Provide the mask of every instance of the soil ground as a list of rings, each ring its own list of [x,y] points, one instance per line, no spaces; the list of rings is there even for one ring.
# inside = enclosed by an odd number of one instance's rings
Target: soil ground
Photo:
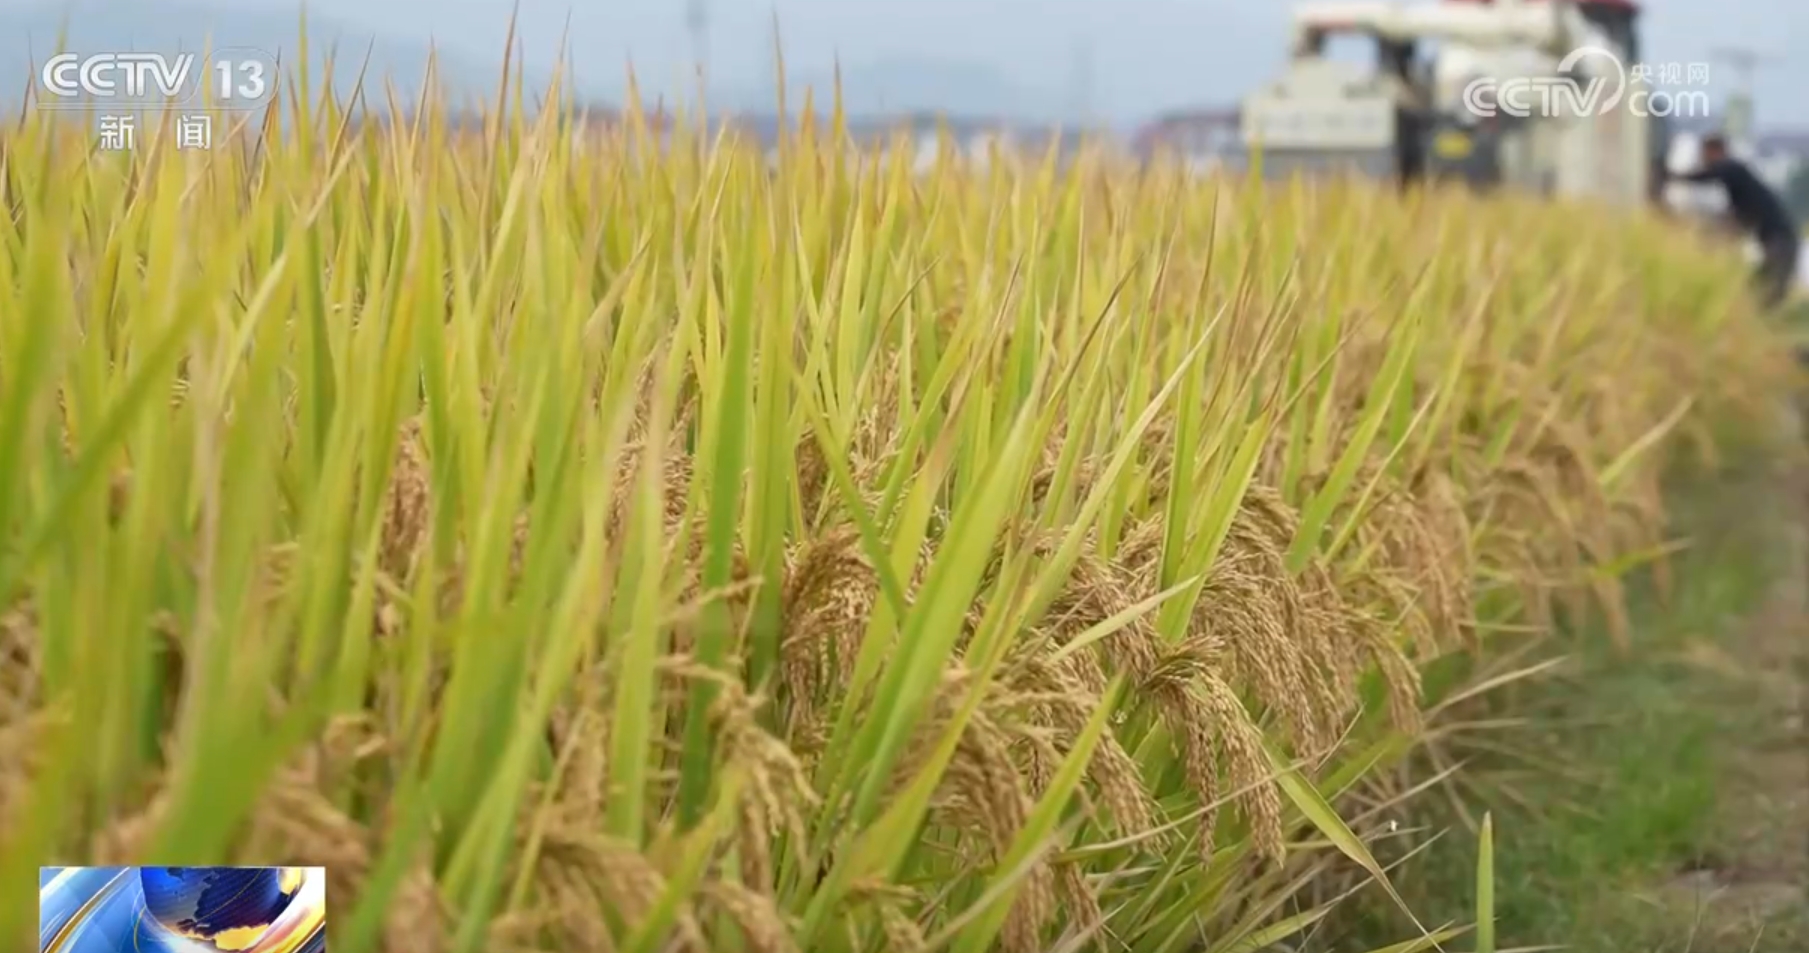
[[[1727,629],[1721,638],[1693,637],[1682,646],[1679,657],[1700,688],[1699,698],[1714,718],[1712,763],[1717,772],[1713,810],[1706,820],[1706,838],[1685,868],[1666,880],[1630,892],[1631,912],[1645,911],[1649,918],[1628,950],[1687,950],[1701,953],[1809,950],[1809,725],[1809,547],[1809,482],[1799,474],[1764,493],[1778,514],[1773,524],[1782,560],[1757,611]]]
[[[1701,951],[1809,951],[1809,671],[1809,472],[1789,473],[1758,498],[1771,498],[1781,562],[1760,608],[1720,639],[1690,640],[1682,656],[1703,681],[1703,701],[1719,712],[1715,764],[1719,772],[1715,809],[1709,821],[1710,838],[1690,869],[1634,897],[1652,908],[1658,928],[1675,936],[1682,929],[1690,945],[1674,948]]]

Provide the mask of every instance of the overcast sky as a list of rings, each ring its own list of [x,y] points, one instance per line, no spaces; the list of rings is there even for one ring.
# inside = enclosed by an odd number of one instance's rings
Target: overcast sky
[[[1290,5],[1283,0],[703,0],[709,7],[711,71],[719,82],[746,87],[770,76],[771,24],[776,12],[788,62],[795,72],[824,73],[837,56],[850,69],[895,60],[941,59],[990,67],[1005,79],[1065,102],[1079,101],[1082,88],[1091,111],[1123,120],[1198,103],[1230,103],[1280,66]],[[1650,0],[1643,24],[1647,63],[1701,62],[1720,46],[1748,43],[1785,59],[1760,72],[1759,109],[1762,125],[1809,126],[1809,0]],[[573,55],[587,84],[633,57],[639,70],[657,85],[683,74],[690,57],[683,0],[520,0],[523,39],[531,65],[551,64],[569,14]],[[427,40],[487,59],[498,59],[513,0],[312,0],[309,8],[340,21],[408,40]],[[184,4],[227,5],[272,12],[297,9],[296,0],[184,0]],[[1715,66],[1710,84],[1717,93],[1733,83],[1732,71]],[[0,0],[0,10],[43,6],[47,0]],[[167,0],[112,0],[155,9]]]

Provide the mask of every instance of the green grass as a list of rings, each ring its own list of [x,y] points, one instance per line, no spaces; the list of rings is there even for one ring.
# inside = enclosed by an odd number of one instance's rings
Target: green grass
[[[1499,730],[1490,741],[1513,750],[1478,759],[1456,792],[1463,806],[1435,796],[1411,823],[1450,831],[1406,867],[1396,883],[1424,922],[1464,921],[1476,908],[1477,841],[1460,815],[1494,811],[1495,908],[1501,950],[1560,943],[1575,953],[1720,953],[1696,941],[1693,908],[1653,900],[1653,891],[1714,854],[1727,822],[1718,806],[1727,793],[1723,760],[1758,728],[1759,710],[1742,708],[1725,683],[1682,658],[1692,643],[1729,631],[1759,605],[1777,572],[1777,525],[1764,493],[1727,480],[1686,490],[1678,526],[1698,544],[1676,560],[1671,598],[1661,600],[1648,581],[1634,592],[1637,652],[1617,657],[1604,638],[1568,638],[1578,655],[1574,669],[1534,687],[1503,714],[1532,719],[1534,727]],[[1399,935],[1400,922],[1378,897],[1350,921],[1320,937],[1323,950],[1361,948],[1365,939]],[[1756,951],[1793,949],[1775,932]],[[1549,763],[1531,769],[1517,755],[1534,752]]]

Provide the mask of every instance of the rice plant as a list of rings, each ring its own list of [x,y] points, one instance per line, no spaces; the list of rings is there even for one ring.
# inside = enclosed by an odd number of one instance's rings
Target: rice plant
[[[1770,407],[1789,359],[1743,303],[1740,271],[1679,235],[1597,211],[1446,193],[1196,179],[1171,162],[1128,169],[1099,154],[972,163],[949,148],[926,174],[906,151],[850,150],[838,108],[806,121],[771,164],[759,148],[686,119],[658,132],[636,106],[608,128],[528,106],[508,87],[475,134],[453,134],[438,103],[388,103],[392,125],[356,125],[342,103],[291,99],[200,154],[154,128],[131,155],[94,152],[81,131],[34,115],[0,135],[0,689],[0,894],[25,897],[38,863],[326,864],[335,951],[979,951],[1260,949],[1308,929],[1328,910],[1306,887],[1349,872],[1390,889],[1366,845],[1382,828],[1339,817],[1340,797],[1412,747],[1431,661],[1482,650],[1491,627],[1620,609],[1619,576],[1665,543],[1660,477],[1671,457]],[[1427,924],[1400,949],[1431,949],[1467,925]],[[26,937],[28,904],[5,904],[0,937]]]

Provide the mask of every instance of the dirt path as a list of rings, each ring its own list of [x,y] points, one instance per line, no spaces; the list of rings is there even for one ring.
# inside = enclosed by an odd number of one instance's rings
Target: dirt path
[[[1650,902],[1658,919],[1671,925],[1662,953],[1798,953],[1809,949],[1809,703],[1809,473],[1785,474],[1772,498],[1777,501],[1783,564],[1777,581],[1757,612],[1720,638],[1695,640],[1685,651],[1685,659],[1705,673],[1711,686],[1703,699],[1721,711],[1716,739],[1722,775],[1711,849],[1690,869],[1640,899]]]

